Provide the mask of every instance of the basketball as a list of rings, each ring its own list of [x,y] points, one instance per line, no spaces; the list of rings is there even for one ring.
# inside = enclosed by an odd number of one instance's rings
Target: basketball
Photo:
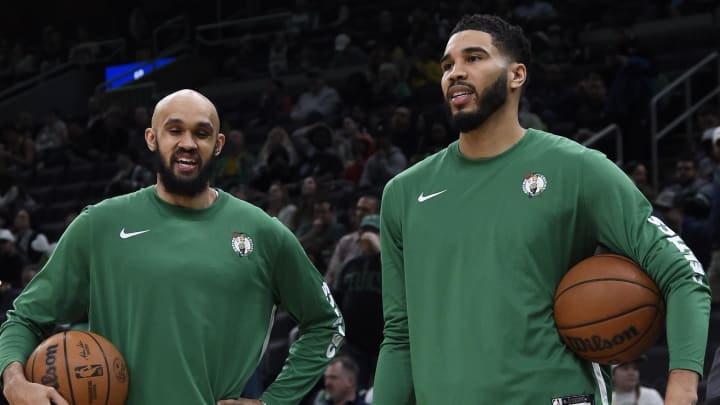
[[[121,405],[125,403],[128,393],[129,376],[124,358],[115,346],[105,338],[93,332],[74,330],[54,334],[42,342],[30,355],[25,366],[26,377],[33,382],[54,387],[72,405]]]
[[[628,258],[614,254],[600,254],[585,259],[574,266],[564,275],[555,292],[553,306],[555,324],[562,340],[575,354],[584,359],[597,363],[609,365],[634,360],[651,347],[657,340],[664,322],[664,304],[657,286],[637,264]]]

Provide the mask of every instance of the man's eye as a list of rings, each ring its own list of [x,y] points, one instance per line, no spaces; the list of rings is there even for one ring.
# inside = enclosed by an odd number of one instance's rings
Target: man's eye
[[[448,64],[450,63],[441,65],[441,69],[444,71],[448,71],[452,68],[452,64]]]

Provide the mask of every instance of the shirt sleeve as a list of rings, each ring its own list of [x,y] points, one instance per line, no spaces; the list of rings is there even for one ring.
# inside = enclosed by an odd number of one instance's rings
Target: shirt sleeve
[[[583,172],[582,195],[584,209],[591,218],[599,243],[613,251],[631,258],[640,265],[656,283],[665,301],[667,338],[670,360],[669,369],[685,369],[694,371],[702,376],[708,328],[710,305],[710,291],[703,267],[691,250],[677,234],[659,219],[652,215],[652,206],[627,176],[613,163],[596,151],[587,151]]]
[[[8,311],[6,321],[0,328],[0,373],[12,362],[17,361],[24,364],[30,354],[41,340],[47,337],[57,324],[75,322],[86,310],[88,302],[88,246],[92,246],[88,211],[86,209],[73,221],[64,233],[49,260],[14,302],[13,309]]]
[[[301,337],[290,346],[289,354],[281,371],[275,380],[262,395],[261,400],[270,405],[298,404],[318,381],[328,363],[334,356],[344,337],[344,321],[328,287],[303,250],[299,242],[285,226],[278,222],[276,231],[280,233],[280,241],[274,265],[271,270],[274,291],[278,302],[298,324]]]
[[[403,405],[414,404],[414,389],[411,374],[411,368],[403,259],[402,227],[401,222],[402,201],[399,195],[398,184],[392,179],[385,188],[381,208],[381,245],[383,310],[385,322],[384,329],[384,339],[381,345],[374,383],[373,405]]]

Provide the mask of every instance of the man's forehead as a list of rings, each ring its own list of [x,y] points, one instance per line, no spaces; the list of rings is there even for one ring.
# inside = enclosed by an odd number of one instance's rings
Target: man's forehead
[[[153,126],[177,122],[182,122],[187,124],[210,123],[213,128],[219,130],[219,119],[216,111],[213,105],[205,98],[192,93],[185,93],[170,96],[162,100],[157,105],[153,115]]]
[[[477,47],[484,48],[489,51],[495,50],[492,39],[492,36],[487,32],[475,30],[464,30],[456,33],[451,36],[446,46],[445,54],[452,52],[461,52],[469,48],[475,48]]]

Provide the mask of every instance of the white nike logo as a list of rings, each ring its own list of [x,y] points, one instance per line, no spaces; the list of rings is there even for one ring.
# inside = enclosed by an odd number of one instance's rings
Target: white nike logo
[[[150,231],[150,229],[142,230],[143,231],[132,232],[126,233],[124,227],[120,232],[120,237],[123,239],[125,239],[133,237]]]
[[[440,191],[432,194],[426,195],[422,192],[421,193],[418,197],[418,202],[423,202],[430,199],[435,197],[447,191],[447,189]]]

